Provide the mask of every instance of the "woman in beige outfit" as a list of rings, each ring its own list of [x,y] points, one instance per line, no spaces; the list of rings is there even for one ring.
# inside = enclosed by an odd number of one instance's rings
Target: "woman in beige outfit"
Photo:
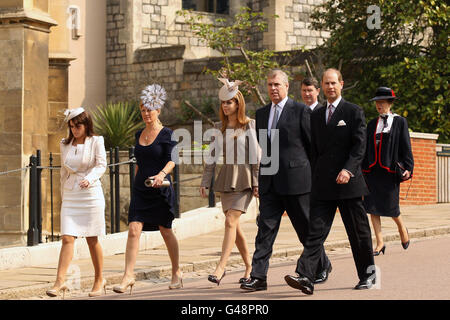
[[[221,101],[220,116],[222,123],[221,131],[215,135],[212,145],[212,154],[215,158],[213,162],[206,165],[202,179],[200,193],[202,197],[206,197],[206,190],[209,186],[214,173],[217,160],[223,149],[224,162],[214,184],[214,191],[220,192],[223,211],[226,217],[225,224],[225,232],[223,241],[221,258],[213,275],[209,275],[208,280],[219,285],[221,280],[225,275],[225,267],[235,242],[244,261],[246,268],[244,277],[238,281],[242,283],[248,280],[251,272],[251,261],[246,239],[239,223],[240,215],[245,213],[254,195],[258,195],[258,176],[260,153],[255,130],[255,120],[248,118],[245,114],[245,101],[242,94],[237,88],[240,81],[230,82],[225,79],[219,79],[226,84],[219,90],[219,97]]]

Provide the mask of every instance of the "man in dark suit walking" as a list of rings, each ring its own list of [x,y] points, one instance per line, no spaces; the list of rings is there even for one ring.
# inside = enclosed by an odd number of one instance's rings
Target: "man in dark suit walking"
[[[327,99],[327,105],[316,109],[311,115],[311,157],[312,171],[311,216],[310,227],[303,253],[298,261],[296,271],[299,276],[286,275],[285,280],[292,287],[298,289],[307,294],[313,294],[314,288],[314,271],[323,254],[323,244],[329,234],[337,207],[339,209],[350,243],[359,279],[355,289],[370,289],[375,282],[374,265],[371,232],[367,216],[362,203],[362,196],[368,195],[368,189],[362,174],[361,165],[365,153],[366,135],[366,127],[363,109],[358,106],[344,100],[341,96],[341,91],[344,83],[340,72],[335,69],[328,69],[324,74],[322,80],[322,88]]]
[[[256,129],[258,133],[258,140],[264,155],[268,155],[271,160],[270,164],[261,160],[259,177],[260,215],[258,223],[258,231],[255,242],[255,251],[253,256],[251,277],[249,281],[241,285],[241,289],[250,291],[267,290],[266,278],[273,246],[280,224],[282,215],[286,211],[301,243],[304,243],[308,231],[311,182],[311,171],[309,158],[310,150],[310,128],[309,113],[305,105],[295,102],[287,96],[289,85],[287,74],[280,70],[273,70],[268,74],[267,83],[271,103],[256,111]],[[324,250],[322,250],[317,274],[318,282],[327,280],[330,264]],[[268,173],[268,168],[278,162],[278,170]]]

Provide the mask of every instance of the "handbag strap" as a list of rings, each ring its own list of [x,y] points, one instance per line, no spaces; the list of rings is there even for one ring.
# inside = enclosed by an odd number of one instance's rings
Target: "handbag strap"
[[[407,200],[407,197],[409,193],[409,189],[410,190],[413,178],[411,175],[411,179],[409,180],[411,180],[406,193],[405,198],[401,198],[401,200]]]

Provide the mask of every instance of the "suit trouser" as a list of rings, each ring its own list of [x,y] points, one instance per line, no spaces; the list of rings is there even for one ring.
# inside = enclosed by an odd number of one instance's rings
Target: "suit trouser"
[[[350,244],[359,279],[364,280],[368,279],[375,270],[371,234],[370,226],[367,215],[362,204],[362,197],[357,198],[337,200],[311,200],[311,217],[309,234],[304,246],[304,250],[297,264],[296,272],[301,275],[306,277],[313,281],[317,265],[320,261],[324,249],[323,245],[330,231],[337,207],[339,209],[346,231]]]
[[[251,277],[257,278],[262,280],[266,280],[269,266],[269,260],[272,254],[274,242],[276,238],[284,211],[286,211],[289,217],[299,239],[302,244],[306,241],[307,234],[309,229],[309,212],[310,194],[298,195],[280,195],[270,190],[268,193],[260,195],[260,207],[259,205],[260,214],[258,224],[258,230],[255,242],[255,250],[253,256]],[[319,272],[325,269],[330,263],[324,249],[322,250],[317,269]]]

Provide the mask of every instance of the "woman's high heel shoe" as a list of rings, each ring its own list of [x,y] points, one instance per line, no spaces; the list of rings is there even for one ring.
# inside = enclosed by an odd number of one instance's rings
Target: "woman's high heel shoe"
[[[135,279],[133,278],[131,279],[130,279],[123,285],[114,286],[113,289],[114,292],[119,293],[123,293],[128,289],[126,288],[130,287],[130,296],[132,293],[132,289],[135,283]]]
[[[219,286],[221,281],[224,277],[226,275],[226,271],[224,269],[224,272],[220,279],[216,278],[218,277],[214,275],[209,275],[208,277],[208,281],[215,283]]]
[[[378,251],[374,251],[373,254],[373,256],[377,256],[380,255],[381,251],[382,252],[384,256],[385,253],[386,245],[382,245],[384,246]]]
[[[62,290],[63,296],[63,300],[65,297],[65,292],[68,291],[69,291],[69,289],[68,285],[64,282],[59,288],[50,289],[46,291],[46,294],[51,297],[55,297],[59,295]]]
[[[169,289],[178,289],[183,288],[183,284],[182,273],[181,275],[178,282],[173,284],[171,284],[169,285]]]
[[[409,247],[410,241],[409,233],[407,228],[406,228],[408,236],[408,241],[404,243],[402,241],[401,243],[404,250],[405,248],[405,250]]]
[[[93,291],[89,292],[88,296],[91,297],[93,297],[100,296],[102,292],[102,288],[103,289],[105,294],[106,294],[106,283],[107,283],[106,279],[103,279],[102,285],[99,290],[95,291]]]

